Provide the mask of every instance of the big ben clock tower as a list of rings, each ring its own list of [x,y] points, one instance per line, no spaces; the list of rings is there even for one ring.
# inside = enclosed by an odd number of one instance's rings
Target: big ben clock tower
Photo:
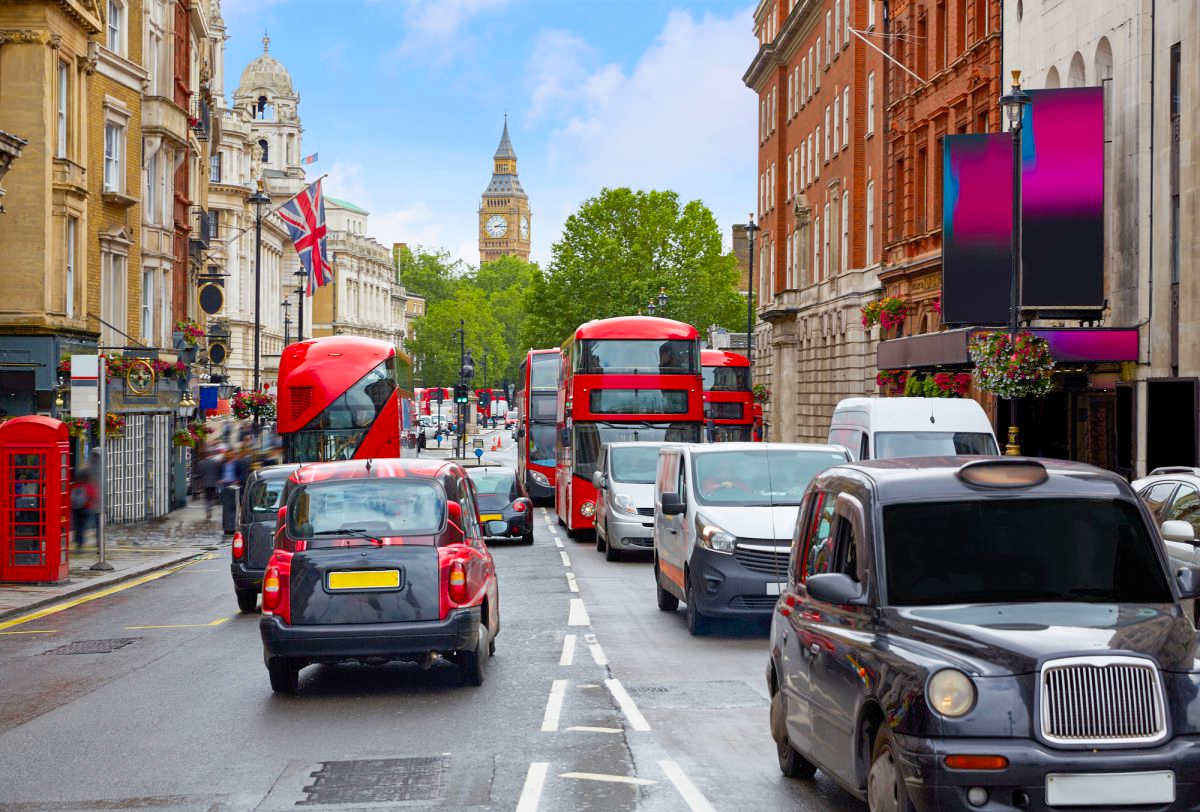
[[[480,261],[484,263],[510,254],[528,262],[530,251],[530,226],[531,215],[528,199],[522,188],[517,175],[517,157],[510,141],[506,117],[502,137],[495,155],[493,176],[482,196],[479,211],[479,245]]]

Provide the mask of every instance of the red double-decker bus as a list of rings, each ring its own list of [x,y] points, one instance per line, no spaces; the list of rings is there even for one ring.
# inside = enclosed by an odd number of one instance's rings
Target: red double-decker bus
[[[420,408],[420,414],[424,416],[436,416],[440,413],[444,418],[454,411],[453,398],[453,389],[445,387],[432,387],[420,390],[419,396]],[[442,395],[440,410],[437,396],[440,391]]]
[[[556,513],[572,537],[594,527],[595,495],[592,476],[604,445],[614,441],[699,442],[703,423],[703,391],[697,330],[690,325],[662,318],[634,316],[591,321],[581,325],[564,345],[558,415]]]
[[[520,367],[519,380],[520,389],[515,395],[517,412],[517,459],[518,479],[526,496],[535,502],[546,503],[553,499],[556,476],[556,449],[558,398],[562,351],[556,348],[530,350]]]
[[[478,404],[482,404],[484,392],[488,394],[488,406],[485,411],[480,405],[478,412],[480,418],[504,417],[509,409],[506,390],[500,388],[474,389]]]
[[[707,439],[714,442],[753,441],[754,408],[750,378],[750,364],[745,356],[735,353],[717,350],[701,350],[701,362],[704,385],[705,417],[713,422]]]
[[[354,336],[328,336],[294,343],[285,348],[280,361],[276,428],[283,441],[285,462],[309,462],[363,458],[392,458],[416,455],[416,406],[409,391],[401,388],[400,381],[408,379],[409,360],[386,341]]]

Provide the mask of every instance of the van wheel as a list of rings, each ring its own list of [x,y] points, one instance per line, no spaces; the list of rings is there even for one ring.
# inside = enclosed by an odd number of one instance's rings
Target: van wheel
[[[708,634],[710,627],[710,619],[701,613],[696,606],[694,592],[689,575],[685,573],[685,588],[686,620],[689,633],[696,637]]]
[[[657,605],[660,610],[666,612],[674,612],[678,607],[679,601],[677,597],[662,587],[662,578],[656,557],[654,565],[654,571],[656,586],[656,591]]]
[[[605,553],[606,560],[611,562],[621,561],[621,551],[610,544],[608,544]]]
[[[277,657],[268,659],[267,666],[272,689],[275,693],[294,694],[298,689],[298,678],[301,665],[295,660],[290,658]]]
[[[600,531],[599,526],[597,526],[596,533],[596,548],[598,552],[606,552],[608,547],[607,542]]]
[[[235,593],[239,610],[244,613],[252,613],[257,609],[258,601],[258,590],[236,590]]]
[[[490,654],[490,648],[489,637],[486,625],[481,623],[476,647],[474,651],[466,652],[460,652],[458,663],[460,674],[464,684],[477,687],[483,684],[485,663]]]
[[[875,738],[871,765],[867,779],[867,799],[869,812],[913,812],[914,808],[908,797],[905,785],[898,764],[895,745],[890,728],[887,724],[881,724]]]
[[[776,743],[779,768],[784,776],[796,779],[811,779],[815,774],[817,768],[792,747],[787,737],[786,727],[787,707],[782,690],[778,690],[772,697],[770,708],[770,724],[772,736]]]

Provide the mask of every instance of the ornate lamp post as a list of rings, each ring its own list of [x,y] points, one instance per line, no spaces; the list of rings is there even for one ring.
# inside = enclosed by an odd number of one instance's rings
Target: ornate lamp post
[[[753,349],[752,336],[754,317],[754,246],[756,232],[761,229],[754,221],[753,214],[750,214],[748,223],[743,229],[747,236],[749,253],[748,258],[748,287],[746,345],[747,357],[751,371],[751,379],[753,379]]]
[[[281,304],[284,312],[283,324],[284,330],[284,347],[287,347],[290,343],[290,327],[291,323],[290,318],[290,312],[291,302],[285,299]]]
[[[1020,319],[1022,260],[1021,178],[1022,164],[1022,123],[1025,107],[1030,101],[1029,95],[1022,90],[1020,84],[1021,71],[1013,70],[1011,90],[1000,98],[1000,106],[1009,124],[1013,150],[1012,161],[1012,232],[1009,327],[1010,347],[1015,348]],[[1006,455],[1020,456],[1019,433],[1016,417],[1017,398],[1009,397],[1009,417],[1008,440],[1005,450]]]
[[[254,278],[255,290],[254,299],[255,305],[253,351],[253,384],[255,391],[259,391],[261,382],[260,357],[261,317],[261,260],[263,208],[270,203],[270,198],[264,191],[263,179],[259,178],[257,182],[257,188],[254,194],[250,196],[249,200],[255,207],[255,269]]]
[[[658,312],[664,311],[669,298],[664,287],[660,287],[660,292],[655,297],[651,297],[647,306],[647,311],[650,316],[654,316]]]
[[[304,341],[303,330],[304,308],[303,302],[306,290],[307,272],[302,268],[293,273],[293,276],[298,277],[297,286],[294,291],[297,295],[298,318],[297,323],[297,342]]]

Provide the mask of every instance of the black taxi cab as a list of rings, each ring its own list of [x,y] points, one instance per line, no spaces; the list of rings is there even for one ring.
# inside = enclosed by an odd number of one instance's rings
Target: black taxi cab
[[[815,477],[799,514],[787,587],[773,611],[767,679],[771,700],[770,728],[785,776],[810,778],[818,768],[877,812],[899,810],[1016,810],[1081,809],[1194,810],[1200,808],[1200,653],[1195,629],[1179,602],[1200,590],[1200,572],[1187,568],[1172,572],[1151,516],[1122,478],[1088,465],[1049,460],[962,457],[897,459],[836,466]]]
[[[278,510],[285,485],[289,477],[299,467],[296,463],[263,467],[251,472],[247,478],[241,501],[237,527],[232,539],[230,568],[237,602],[241,612],[252,612],[256,609],[265,568],[272,553]]]
[[[311,663],[414,661],[426,669],[443,660],[456,664],[467,684],[480,685],[500,627],[497,575],[478,520],[474,487],[459,464],[447,461],[382,459],[322,463],[304,466],[292,474],[283,493],[274,550],[263,577],[263,615],[260,621],[264,658],[274,692],[297,691],[299,670]]]

